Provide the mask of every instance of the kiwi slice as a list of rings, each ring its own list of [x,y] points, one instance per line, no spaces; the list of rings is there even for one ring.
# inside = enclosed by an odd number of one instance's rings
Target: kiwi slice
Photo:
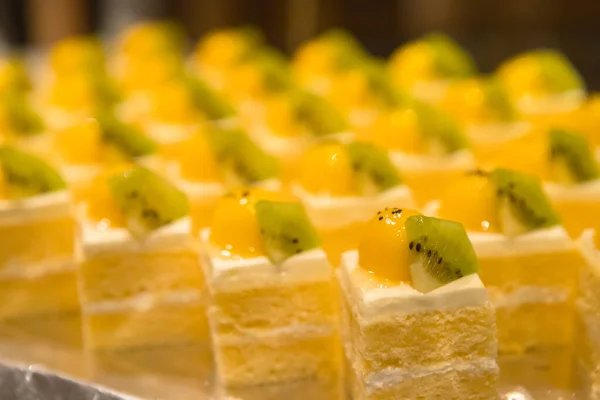
[[[387,153],[383,150],[373,144],[362,142],[354,142],[346,145],[346,149],[352,162],[352,168],[362,184],[362,192],[369,195],[369,187],[375,187],[374,193],[378,193],[396,186],[400,184],[401,180],[397,171],[392,164]]]
[[[134,166],[120,173],[112,176],[108,179],[108,184],[115,200],[125,217],[127,227],[135,238],[139,238],[145,236],[150,232],[184,217],[189,214],[189,205],[186,195],[176,188],[165,179],[145,168],[140,166]]]
[[[475,74],[477,69],[471,56],[456,42],[446,35],[439,33],[433,33],[424,37],[424,40],[430,45],[433,50],[436,68],[441,76],[451,78],[463,78]]]
[[[107,144],[115,146],[122,154],[131,159],[148,155],[154,153],[157,148],[156,143],[146,136],[140,128],[132,124],[125,123],[117,118],[111,111],[100,113],[97,118],[101,128],[103,141]]]
[[[462,130],[457,122],[446,112],[433,106],[417,100],[413,100],[413,105],[416,112],[423,136],[429,142],[432,153],[438,153],[449,154],[469,147],[469,143],[466,135]]]
[[[562,53],[552,50],[540,50],[534,53],[540,64],[540,70],[543,80],[551,92],[555,93],[559,93],[572,90],[584,88],[584,82],[581,76],[569,60]]]
[[[342,70],[358,64],[362,60],[368,57],[364,48],[351,33],[342,29],[336,28],[328,31],[323,34],[320,39],[331,45],[336,52],[337,61],[336,62],[338,68]]]
[[[41,133],[44,129],[44,122],[40,115],[36,112],[28,101],[23,93],[19,92],[9,92],[4,94],[2,100],[4,109],[9,123],[14,132],[21,135],[31,135]]]
[[[294,96],[296,115],[299,121],[305,125],[317,136],[323,136],[343,132],[348,128],[348,124],[345,118],[336,110],[334,106],[325,99],[317,95],[306,92],[296,92]]]
[[[236,129],[230,130],[215,130],[208,132],[207,137],[214,151],[218,161],[226,167],[230,167],[243,184],[251,184],[273,178],[277,177],[279,171],[278,162],[274,157],[266,153],[259,147],[255,144],[245,132]]]
[[[266,251],[269,258],[274,264],[278,264],[292,256],[319,247],[320,241],[316,230],[309,220],[307,215],[302,205],[298,203],[288,202],[277,202],[265,200],[261,200],[256,203],[255,207],[256,217],[260,228],[260,232],[264,242]]]
[[[270,48],[262,48],[252,53],[246,61],[253,63],[261,70],[266,87],[270,90],[275,92],[289,89],[293,87],[291,75],[288,67],[289,63],[285,56],[277,50]]]
[[[583,182],[590,181],[598,178],[600,171],[588,141],[582,135],[562,129],[551,129],[549,133],[551,152],[551,163],[565,166],[566,172],[563,177],[554,177],[559,181],[563,180],[562,183]]]
[[[484,80],[483,85],[487,104],[490,110],[492,110],[500,121],[514,121],[517,117],[517,112],[513,104],[510,100],[506,90],[499,80],[492,78]]]
[[[189,76],[184,78],[185,83],[190,91],[194,105],[206,115],[210,120],[216,120],[226,118],[235,115],[235,110],[231,104],[220,95],[212,89],[203,81],[195,77]]]
[[[496,188],[496,194],[498,198],[499,210],[498,209],[500,223],[504,234],[508,236],[515,236],[527,232],[554,226],[560,223],[560,219],[542,189],[541,182],[537,177],[505,169],[498,169],[491,172],[489,176]]]
[[[409,216],[405,223],[405,227],[409,250],[413,256],[411,267],[412,283],[414,288],[425,293],[450,282],[471,274],[478,273],[479,265],[477,257],[463,225],[457,222],[419,215]]]
[[[42,159],[23,151],[12,147],[2,146],[0,149],[0,166],[3,172],[9,198],[24,198],[65,189],[66,185],[59,173]]]
[[[1,89],[4,91],[25,92],[31,89],[31,82],[24,63],[22,59],[14,57],[5,61],[4,65],[0,65],[0,74],[3,80]]]

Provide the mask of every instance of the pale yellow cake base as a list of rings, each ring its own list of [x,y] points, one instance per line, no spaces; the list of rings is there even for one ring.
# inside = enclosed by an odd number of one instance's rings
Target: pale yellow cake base
[[[89,349],[100,350],[126,349],[192,343],[206,343],[208,339],[208,330],[204,306],[197,304],[189,305],[185,304],[171,304],[155,305],[151,309],[92,314],[84,313],[82,317],[82,327],[85,347]]]
[[[213,337],[217,372],[220,382],[226,386],[251,386],[307,379],[327,378],[341,370],[341,346],[338,335],[334,333],[326,336],[306,336],[290,334],[274,335],[269,339],[254,340],[250,338],[246,341],[237,340],[235,344],[220,344],[219,336]]]
[[[38,316],[50,314],[74,313],[79,311],[79,305],[77,287],[77,278],[75,270],[57,273],[50,273],[41,277],[32,279],[0,279],[0,319]]]
[[[265,287],[229,292],[216,292],[213,296],[210,313],[213,321],[213,329],[220,334],[237,334],[244,335],[242,331],[250,329],[269,329],[301,324],[310,325],[333,325],[337,323],[337,294],[334,290],[332,282],[328,281],[322,282],[309,282],[301,284]]]
[[[195,289],[200,290],[203,286],[203,278],[197,253],[190,251],[178,253],[161,253],[157,252],[145,253],[121,253],[107,254],[87,260],[81,263],[79,270],[80,283],[81,287],[82,303],[87,304],[107,300],[122,299],[145,293],[158,293],[179,290]]]
[[[350,383],[352,394],[354,400],[439,400],[443,399],[478,400],[489,400],[500,399],[497,391],[498,377],[498,369],[483,369],[474,364],[473,368],[462,370],[458,369],[442,370],[438,372],[416,377],[388,385],[384,385],[376,390],[370,391],[366,389],[362,379],[350,371]]]

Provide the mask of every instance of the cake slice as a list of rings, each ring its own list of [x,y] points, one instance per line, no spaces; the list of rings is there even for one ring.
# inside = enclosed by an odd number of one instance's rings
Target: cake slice
[[[489,172],[477,171],[466,174],[451,191],[442,196],[437,214],[443,218],[456,219],[465,225],[481,264],[480,278],[488,288],[491,300],[496,308],[500,353],[521,353],[568,346],[573,338],[573,302],[576,292],[577,271],[583,262],[541,186],[540,180],[532,176],[509,170],[498,169]]]
[[[19,320],[31,319],[33,331],[44,330],[43,322],[54,318],[61,321],[59,331],[66,337],[73,338],[78,344],[78,316],[79,306],[76,281],[76,270],[73,258],[73,240],[75,229],[71,208],[71,198],[64,181],[55,169],[37,157],[12,147],[0,146],[0,321],[7,324]],[[48,336],[53,335],[46,327]]]
[[[310,219],[317,229],[323,241],[323,246],[333,264],[338,267],[341,253],[356,247],[360,234],[371,214],[388,203],[400,206],[414,207],[412,192],[404,183],[398,171],[394,168],[386,151],[375,145],[365,142],[356,142],[345,144],[329,141],[318,144],[306,152],[300,159],[292,189],[305,206]]]
[[[497,342],[494,310],[489,301],[487,291],[477,274],[479,266],[475,253],[464,229],[460,223],[423,216],[409,209],[386,208],[377,212],[364,230],[358,249],[343,254],[339,276],[342,289],[342,324],[345,337],[345,351],[353,398],[367,400],[432,398],[489,399],[497,398],[498,367],[496,362]]]
[[[204,231],[202,236],[206,250],[202,261],[210,297],[209,318],[218,377],[223,386],[241,387],[283,383],[305,380],[316,382],[328,382],[336,387],[336,398],[340,397],[340,346],[338,332],[336,293],[332,278],[332,270],[315,231],[300,204],[289,200],[280,194],[253,189],[242,189],[224,197],[218,207],[211,228]]]
[[[94,185],[94,196],[80,209],[77,248],[79,267],[79,282],[85,348],[93,350],[110,350],[193,343],[201,343],[206,340],[204,309],[201,299],[203,281],[196,246],[191,234],[188,203],[186,196],[161,177],[143,167],[126,165],[118,170],[108,171],[97,178]]]

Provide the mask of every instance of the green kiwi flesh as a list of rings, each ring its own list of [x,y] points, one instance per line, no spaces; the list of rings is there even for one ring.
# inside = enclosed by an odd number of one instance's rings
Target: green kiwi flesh
[[[434,53],[436,69],[442,77],[453,78],[464,78],[475,74],[477,69],[471,56],[452,39],[446,35],[439,33],[432,33],[423,38],[431,47]]]
[[[299,121],[309,128],[311,132],[317,136],[325,136],[331,134],[335,134],[343,132],[348,128],[348,124],[344,117],[335,109],[333,105],[323,98],[317,95],[305,92],[298,92],[294,95],[295,109],[296,115]]]
[[[221,165],[229,167],[242,184],[251,184],[277,177],[279,169],[277,160],[272,156],[266,153],[252,141],[246,133],[237,129],[226,130],[228,129],[216,129],[207,133],[207,137]]]
[[[513,121],[517,118],[517,113],[515,108],[509,97],[507,92],[500,82],[496,79],[491,78],[484,80],[484,91],[487,105],[494,113],[498,120],[506,122]]]
[[[97,119],[101,128],[103,141],[107,144],[115,146],[126,158],[132,159],[152,154],[156,151],[157,147],[156,143],[146,136],[140,128],[132,124],[126,123],[118,119],[115,115],[110,112],[100,113]]]
[[[260,200],[255,206],[256,216],[267,254],[269,258],[274,264],[278,264],[292,256],[319,247],[320,241],[316,230],[310,221],[302,205],[298,203],[288,202],[277,202],[264,200]]]
[[[40,158],[18,149],[6,146],[0,147],[0,165],[5,178],[5,183],[8,189],[8,197],[13,199],[24,198],[46,193],[58,191],[66,189],[66,185],[64,181],[56,170]]]
[[[415,289],[425,293],[468,275],[478,273],[479,265],[477,257],[463,225],[457,222],[419,215],[414,215],[406,219],[405,226],[408,249],[414,257],[411,266],[412,284]]]
[[[359,182],[362,183],[363,194],[368,194],[366,188],[374,186],[376,188],[375,193],[380,192],[399,185],[401,181],[399,174],[390,161],[388,154],[383,150],[373,144],[362,142],[354,142],[346,145],[346,149],[352,162],[352,167],[355,173],[359,178]]]
[[[134,237],[141,238],[156,229],[169,224],[184,217],[189,214],[189,204],[186,196],[165,179],[153,172],[141,166],[134,166],[121,173],[111,176],[108,181],[111,192],[125,217],[127,227]]]
[[[195,77],[185,77],[185,82],[190,91],[194,106],[201,110],[210,120],[216,120],[226,118],[235,115],[235,110],[231,104],[212,89],[203,81]]]
[[[26,99],[24,93],[18,92],[7,92],[2,98],[4,110],[9,124],[14,132],[20,135],[31,135],[41,133],[44,129],[44,123],[40,115],[35,111],[31,105]]]
[[[498,202],[498,210],[500,223],[504,234],[508,236],[513,236],[539,229],[551,227],[560,224],[560,219],[543,191],[540,181],[537,177],[505,169],[498,169],[490,172],[489,177],[495,185]]]
[[[555,176],[554,178],[561,183],[579,183],[593,180],[598,178],[600,173],[599,168],[589,144],[585,137],[577,133],[568,131],[563,129],[551,129],[549,133],[551,150],[551,163],[558,163],[566,166],[568,176]]]
[[[424,139],[428,141],[430,145],[430,152],[434,154],[440,153],[443,154],[450,154],[469,147],[469,142],[466,135],[455,120],[447,113],[433,106],[417,100],[413,100],[413,106],[417,114],[419,123]]]
[[[572,90],[583,89],[585,85],[581,76],[569,60],[562,54],[553,50],[540,50],[534,53],[539,61],[542,78],[550,91],[554,93],[559,93]]]

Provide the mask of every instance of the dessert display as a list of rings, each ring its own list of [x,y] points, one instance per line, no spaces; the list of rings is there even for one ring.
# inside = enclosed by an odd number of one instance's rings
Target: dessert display
[[[203,283],[197,247],[192,235],[187,197],[163,178],[143,167],[127,165],[108,171],[96,178],[93,197],[81,207],[77,247],[84,347],[93,350],[110,350],[179,344],[206,340],[206,325],[201,294]]]
[[[206,248],[202,261],[210,298],[208,313],[218,378],[225,386],[254,386],[272,383],[305,380],[331,380],[336,398],[341,397],[341,348],[339,343],[337,298],[331,266],[320,245],[320,241],[302,206],[280,194],[252,188],[242,188],[225,196],[218,205],[211,227],[203,232],[202,237]]]
[[[31,331],[69,339],[95,380],[104,369],[115,368],[108,382],[126,382],[129,371],[171,371],[174,378],[197,383],[214,372],[216,397],[343,399],[349,389],[354,399],[495,399],[503,361],[576,349],[589,379],[598,386],[597,243],[591,230],[600,216],[599,159],[600,100],[586,94],[584,81],[564,55],[554,50],[534,50],[507,60],[490,76],[479,75],[471,56],[450,38],[437,32],[399,46],[387,61],[373,56],[349,32],[333,29],[301,44],[289,60],[251,27],[215,30],[202,37],[188,56],[184,32],[171,23],[148,22],[131,26],[109,43],[89,35],[63,39],[29,64],[13,57],[0,58],[0,348],[6,327],[23,320]],[[565,355],[551,371],[570,372],[573,366]],[[161,381],[146,385],[146,394]]]
[[[497,169],[489,172],[475,171],[465,174],[462,180],[454,187],[452,192],[442,196],[436,214],[443,218],[460,221],[468,231],[481,266],[480,276],[489,291],[491,303],[496,307],[499,347],[500,353],[517,353],[570,345],[573,338],[574,299],[577,291],[577,270],[582,264],[581,257],[560,221],[559,217],[542,189],[541,182],[536,177],[504,169]]]
[[[438,33],[433,33],[401,46],[391,55],[388,65],[391,81],[396,85],[412,95],[425,101],[436,103],[442,99],[449,84],[455,80],[468,78],[476,74],[477,68],[470,55],[448,36]]]
[[[343,328],[345,336],[345,349],[352,391],[354,399],[445,398],[478,399],[491,399],[496,397],[498,370],[496,361],[497,345],[494,309],[489,301],[487,292],[478,275],[479,265],[475,252],[464,229],[460,223],[420,215],[415,211],[393,207],[379,210],[365,228],[358,249],[344,254],[339,274],[343,295]]]
[[[0,298],[0,320],[4,323],[21,319],[44,320],[55,317],[59,322],[56,328],[63,331],[74,322],[73,330],[77,332],[79,307],[74,258],[74,240],[75,225],[71,205],[71,197],[64,181],[57,171],[38,157],[10,146],[0,146],[0,153]]]
[[[318,144],[304,154],[299,162],[296,178],[292,186],[292,190],[305,206],[310,219],[317,229],[322,240],[323,247],[333,265],[338,266],[342,252],[356,248],[361,233],[367,221],[374,212],[386,204],[396,204],[403,207],[414,207],[411,190],[404,184],[400,175],[390,161],[388,154],[378,147],[366,142],[354,142],[347,144],[331,141]]]

